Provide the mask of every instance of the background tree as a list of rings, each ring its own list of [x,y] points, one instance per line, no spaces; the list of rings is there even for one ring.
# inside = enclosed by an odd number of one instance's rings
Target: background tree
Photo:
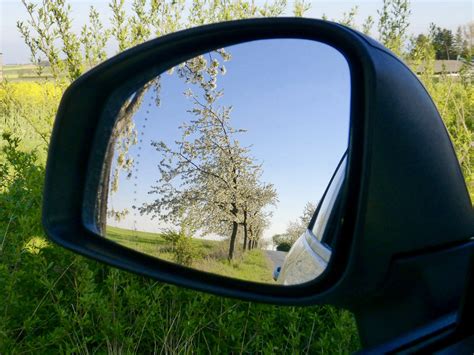
[[[455,49],[461,58],[467,62],[472,61],[473,57],[474,37],[474,21],[472,21],[467,24],[462,26],[458,26],[454,40]]]
[[[430,36],[431,42],[435,51],[435,59],[440,60],[453,60],[460,59],[469,62],[472,58],[472,49],[474,34],[474,22],[467,25],[458,27],[455,36],[451,30],[437,26],[434,24],[430,24]]]
[[[362,26],[362,32],[367,35],[369,36],[371,35],[371,31],[374,24],[374,20],[372,16],[368,16],[365,20]]]
[[[438,60],[452,60],[457,59],[457,57],[460,53],[456,50],[455,45],[455,40],[453,34],[451,30],[445,28],[441,28],[433,24],[431,24],[430,32],[432,44],[434,48],[435,52],[435,58]]]
[[[379,16],[378,27],[380,40],[386,47],[390,49],[396,54],[402,56],[403,46],[407,36],[407,31],[409,24],[409,17],[411,12],[408,0],[384,0],[383,3],[382,9],[377,12]]]
[[[429,35],[421,34],[417,36],[412,36],[410,40],[409,59],[413,62],[420,63],[429,60],[434,59],[435,55],[435,51],[430,38]],[[427,50],[430,52],[428,57],[425,55]]]

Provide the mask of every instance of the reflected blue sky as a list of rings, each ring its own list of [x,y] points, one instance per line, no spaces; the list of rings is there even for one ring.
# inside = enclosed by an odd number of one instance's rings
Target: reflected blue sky
[[[232,122],[234,127],[248,130],[238,137],[243,146],[251,146],[251,154],[263,167],[262,181],[274,184],[278,194],[279,203],[272,211],[271,225],[263,235],[267,238],[277,233],[283,233],[291,220],[295,220],[301,214],[307,201],[318,202],[339,160],[347,147],[350,105],[350,75],[348,65],[344,57],[334,49],[324,44],[312,41],[289,39],[279,39],[251,42],[230,47],[226,50],[232,55],[232,59],[224,64],[228,73],[218,77],[218,88],[224,89],[224,96],[217,102],[221,105],[233,105]],[[161,157],[151,145],[151,141],[163,140],[170,145],[182,135],[178,126],[194,117],[187,110],[192,107],[192,102],[182,94],[191,85],[186,83],[175,74],[162,74],[161,106],[155,107],[153,90],[148,91],[142,105],[134,117],[140,142],[130,150],[138,168],[130,180],[122,173],[119,184],[119,191],[109,198],[110,206],[117,210],[127,208],[131,213],[120,223],[109,221],[113,225],[140,230],[157,231],[165,225],[131,210],[132,203],[139,206],[143,203],[152,201],[154,196],[147,193],[159,178],[157,166]]]

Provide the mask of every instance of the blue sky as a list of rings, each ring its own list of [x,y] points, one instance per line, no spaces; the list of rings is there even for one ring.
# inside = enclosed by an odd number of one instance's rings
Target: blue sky
[[[455,30],[457,26],[465,24],[474,19],[473,8],[473,2],[468,0],[411,0],[412,13],[410,17],[410,25],[409,32],[417,34],[428,30],[429,24],[433,22],[439,26]],[[19,0],[0,0],[0,52],[4,52],[4,63],[25,63],[29,61],[30,54],[16,28],[16,21],[26,19],[27,15]],[[321,18],[324,13],[331,19],[342,19],[344,13],[349,11],[351,7],[358,5],[357,23],[361,23],[370,14],[377,20],[377,10],[381,8],[382,0],[336,0],[332,1],[324,0],[312,0],[311,9],[306,13],[307,17]],[[110,16],[108,5],[109,0],[70,0],[73,10],[73,28],[80,30],[86,18],[90,5],[94,5],[99,11],[106,25]],[[109,53],[115,53],[115,48],[110,48]],[[129,8],[132,1],[126,0]],[[257,5],[265,1],[256,0]],[[375,25],[373,36],[377,36]],[[293,1],[288,1],[290,5]],[[290,11],[287,15],[291,15]]]
[[[233,59],[224,63],[228,72],[218,78],[218,87],[224,89],[224,97],[218,102],[222,105],[232,105],[232,126],[248,130],[240,135],[240,142],[245,146],[251,146],[251,155],[263,165],[262,181],[275,184],[279,200],[265,237],[284,232],[289,221],[294,220],[302,213],[305,203],[309,201],[316,203],[320,198],[340,158],[347,147],[350,97],[350,72],[345,58],[333,48],[318,42],[286,39],[258,41],[238,45],[227,48]],[[169,144],[180,137],[178,126],[194,117],[185,111],[193,105],[182,93],[189,87],[176,75],[163,74],[162,78],[161,107],[154,106],[152,91],[147,94],[140,109],[134,117],[141,142],[129,151],[138,164],[137,177],[129,180],[122,176],[118,193],[111,197],[111,207],[117,210],[130,207],[134,202],[138,206],[151,200],[153,196],[147,194],[151,187],[160,176],[156,167],[162,158],[149,143],[153,140],[163,140]],[[161,229],[164,225],[145,216],[131,213],[119,226],[152,231]]]

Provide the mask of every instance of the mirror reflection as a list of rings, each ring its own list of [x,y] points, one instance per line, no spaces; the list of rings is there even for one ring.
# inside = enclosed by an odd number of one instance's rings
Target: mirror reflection
[[[123,103],[117,113],[116,123],[105,158],[96,209],[97,228],[104,237],[142,253],[198,270],[250,281],[286,285],[296,284],[313,280],[323,271],[330,258],[334,227],[340,220],[336,213],[345,174],[345,153],[347,149],[350,111],[350,74],[347,62],[340,52],[323,43],[298,39],[274,39],[244,43],[213,51],[190,59],[159,75],[139,89]]]

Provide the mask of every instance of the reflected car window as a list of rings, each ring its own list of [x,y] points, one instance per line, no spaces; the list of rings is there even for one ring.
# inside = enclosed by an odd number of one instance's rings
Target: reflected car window
[[[347,156],[345,156],[337,169],[337,170],[324,197],[312,229],[312,234],[320,241],[321,241],[325,231],[330,215],[335,203],[343,182],[345,175],[346,170]]]

